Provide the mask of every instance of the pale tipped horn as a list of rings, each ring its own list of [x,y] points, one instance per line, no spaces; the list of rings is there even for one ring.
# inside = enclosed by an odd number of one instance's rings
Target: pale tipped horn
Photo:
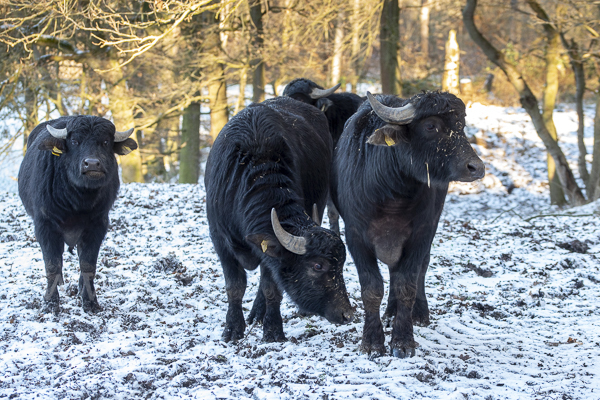
[[[310,94],[308,95],[313,99],[318,99],[329,96],[330,95],[334,93],[341,85],[339,82],[338,84],[332,87],[333,88],[325,89],[313,88]]]
[[[307,252],[306,247],[306,239],[303,237],[295,236],[291,234],[284,230],[279,221],[275,208],[272,208],[271,213],[271,220],[273,229],[276,237],[283,247],[287,250],[295,254],[302,255]]]
[[[414,119],[416,112],[415,107],[410,103],[402,107],[398,108],[389,107],[382,104],[369,92],[367,92],[368,101],[376,114],[385,122],[400,125],[408,124]]]
[[[58,139],[66,139],[68,132],[67,133],[67,128],[59,129],[55,128],[48,124],[47,123],[46,128],[50,134],[54,137]]]
[[[321,226],[321,221],[319,217],[318,207],[316,203],[313,204],[312,214],[312,218],[315,223],[320,226]]]
[[[122,132],[115,131],[115,137],[114,141],[117,142],[122,142],[126,140],[132,134],[134,130],[134,128],[132,128],[126,131]]]

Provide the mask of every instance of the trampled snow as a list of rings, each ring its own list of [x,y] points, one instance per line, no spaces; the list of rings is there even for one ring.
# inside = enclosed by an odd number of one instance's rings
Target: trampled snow
[[[236,345],[220,342],[227,308],[223,274],[208,234],[204,185],[124,184],[111,216],[111,228],[100,252],[96,288],[103,311],[94,315],[83,314],[77,294],[78,258],[64,252],[65,285],[60,288],[62,314],[58,316],[40,313],[45,284],[43,259],[32,226],[16,193],[0,192],[0,398],[113,399],[426,399],[600,399],[600,201],[577,208],[558,209],[549,205],[544,150],[524,110],[472,104],[468,111],[468,134],[478,137],[477,151],[485,161],[488,174],[481,182],[452,185],[433,245],[426,286],[432,321],[430,327],[415,327],[415,338],[420,344],[415,357],[406,360],[386,356],[371,360],[359,351],[364,318],[358,277],[350,255],[343,270],[352,303],[358,307],[354,322],[338,327],[319,317],[302,317],[287,297],[281,306],[287,343],[263,344],[261,325],[247,326],[245,338]],[[577,172],[576,113],[566,106],[555,113],[562,146]],[[247,316],[258,285],[258,272],[251,272],[243,306]],[[591,151],[592,114],[588,111],[586,142]],[[388,344],[392,330],[385,328]],[[389,275],[382,264],[386,284]]]

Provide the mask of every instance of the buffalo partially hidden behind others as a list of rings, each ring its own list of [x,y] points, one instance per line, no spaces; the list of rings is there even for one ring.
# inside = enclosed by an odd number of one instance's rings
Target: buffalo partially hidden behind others
[[[261,276],[259,290],[249,319],[263,321],[263,340],[269,342],[285,340],[280,312],[283,290],[304,311],[318,314],[335,323],[348,323],[353,314],[343,278],[343,266],[345,259],[345,248],[340,238],[332,232],[319,226],[327,197],[332,154],[332,146],[324,115],[315,108],[284,96],[259,103],[253,103],[230,120],[218,135],[207,160],[205,178],[207,213],[211,238],[223,268],[229,305],[223,337],[223,341],[237,341],[243,337],[246,326],[242,309],[242,301],[246,288],[246,270],[254,270],[260,265]]]
[[[333,147],[335,148],[342,133],[346,122],[358,109],[366,99],[353,93],[344,92],[340,93],[333,93],[340,87],[340,83],[328,89],[324,89],[313,81],[303,78],[299,78],[291,81],[284,89],[283,95],[314,106],[322,111],[327,118],[329,131],[332,137],[333,143]],[[327,207],[330,227],[335,233],[340,234],[339,225],[339,214],[330,199],[328,200]]]
[[[137,143],[129,137],[133,131],[117,132],[111,122],[103,118],[91,116],[68,116],[40,124],[29,134],[27,151],[19,170],[18,181],[19,194],[27,212],[33,219],[36,237],[42,250],[46,273],[47,287],[44,297],[46,310],[59,313],[59,294],[57,286],[63,284],[63,255],[65,242],[72,251],[76,245],[80,266],[79,291],[84,311],[93,312],[100,310],[94,286],[94,281],[99,250],[109,225],[108,214],[115,200],[120,186],[117,161],[114,154],[125,155],[137,148]]]
[[[332,178],[332,197],[345,223],[347,244],[357,268],[365,311],[365,320],[361,347],[364,352],[375,355],[385,354],[385,340],[380,310],[384,287],[377,259],[388,265],[390,276],[389,299],[384,318],[394,322],[390,347],[393,355],[399,357],[413,356],[418,345],[414,340],[413,324],[424,326],[429,325],[429,313],[424,284],[430,257],[430,250],[444,203],[450,181],[470,182],[484,177],[484,164],[471,147],[465,135],[465,105],[460,99],[449,93],[432,92],[416,95],[406,100],[390,95],[374,97],[368,93],[368,99],[348,122],[335,150]]]

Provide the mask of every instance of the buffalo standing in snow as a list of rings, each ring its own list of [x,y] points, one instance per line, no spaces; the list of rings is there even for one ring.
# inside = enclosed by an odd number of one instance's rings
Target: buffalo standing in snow
[[[129,137],[133,131],[117,132],[111,122],[103,118],[91,116],[69,116],[39,124],[31,133],[28,139],[28,148],[19,170],[18,181],[19,194],[27,212],[33,218],[36,237],[41,247],[46,270],[47,288],[44,298],[46,309],[55,313],[59,313],[59,294],[57,286],[63,284],[63,254],[65,242],[72,251],[76,245],[80,264],[79,291],[85,313],[100,310],[95,291],[94,280],[99,249],[109,226],[108,214],[116,198],[119,187],[118,165],[114,154],[125,155],[137,148],[137,143]]]
[[[437,228],[450,181],[473,181],[484,176],[484,164],[471,147],[465,135],[465,105],[460,99],[449,93],[432,92],[416,95],[406,100],[389,95],[374,97],[368,93],[368,99],[348,122],[336,148],[332,176],[332,197],[345,222],[347,244],[357,268],[365,311],[365,320],[361,347],[365,353],[385,354],[383,327],[379,312],[385,286],[376,260],[387,264],[390,272],[389,300],[383,319],[394,320],[390,350],[395,357],[413,356],[418,344],[414,341],[413,324],[424,326],[429,325],[429,311],[424,287],[425,275],[429,264],[431,244]]]
[[[208,157],[205,178],[210,235],[223,268],[229,305],[223,337],[223,341],[236,341],[243,337],[246,324],[243,317],[242,302],[246,287],[246,270],[253,270],[260,264],[261,275],[259,293],[252,309],[250,320],[255,319],[263,322],[263,339],[268,342],[285,340],[280,310],[283,290],[304,311],[318,314],[335,323],[348,323],[353,314],[343,279],[343,266],[345,259],[345,248],[340,238],[332,232],[319,226],[327,195],[332,154],[332,146],[325,117],[318,109],[285,97],[280,97],[257,104],[252,104],[232,118],[218,135]]]

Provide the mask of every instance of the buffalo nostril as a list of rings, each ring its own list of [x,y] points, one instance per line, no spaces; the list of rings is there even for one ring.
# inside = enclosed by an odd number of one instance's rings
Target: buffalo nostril
[[[475,172],[477,171],[477,167],[474,164],[470,163],[468,165],[467,163],[467,167],[471,172]]]
[[[100,161],[97,159],[90,158],[86,158],[83,162],[83,167],[85,171],[100,171]]]

